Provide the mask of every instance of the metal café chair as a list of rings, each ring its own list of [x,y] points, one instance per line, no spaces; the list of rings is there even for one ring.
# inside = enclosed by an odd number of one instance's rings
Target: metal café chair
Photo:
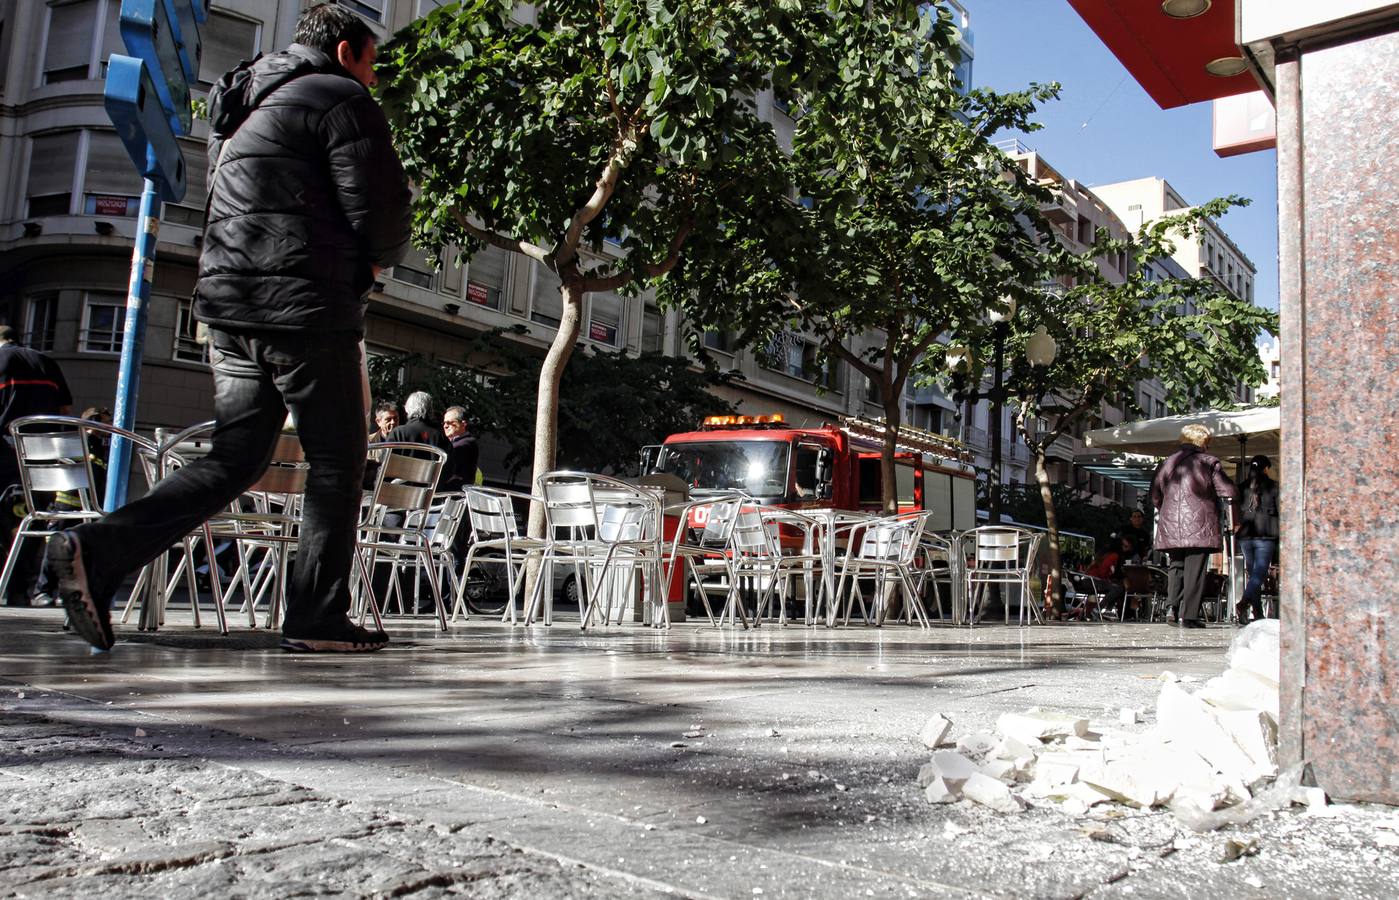
[[[974,543],[975,555],[966,575],[969,610],[968,624],[975,624],[980,616],[987,588],[993,584],[1001,588],[1006,625],[1010,624],[1008,588],[1019,588],[1019,623],[1023,626],[1031,618],[1041,621],[1039,605],[1030,588],[1031,571],[1042,535],[1030,530],[1004,526],[980,526],[967,534]]]
[[[730,552],[730,540],[740,506],[749,499],[742,495],[725,495],[690,502],[675,510],[680,522],[666,556],[665,565],[665,596],[669,596],[673,582],[679,571],[683,582],[687,575],[703,607],[710,624],[715,626],[716,622],[708,596],[711,584],[705,580],[719,574],[729,576],[731,580],[722,587],[727,591],[732,579],[732,558]],[[693,542],[683,540],[692,511],[703,518],[703,524]]]
[[[473,565],[504,565],[509,607],[501,618],[517,625],[517,599],[529,557],[541,552],[549,542],[521,535],[514,507],[514,501],[535,502],[539,499],[530,495],[501,489],[472,486],[463,491],[471,534],[471,542],[455,587],[452,620],[467,616],[465,591]]]
[[[932,512],[894,514],[856,525],[842,569],[838,595],[845,593],[844,624],[848,625],[854,604],[859,603],[862,616],[868,625],[873,613],[873,625],[882,626],[887,613],[889,595],[895,590],[901,591],[904,601],[903,616],[910,625],[916,619],[925,629],[929,624],[918,583],[918,557]],[[860,582],[862,576],[873,576],[875,584],[870,607],[866,609]]]
[[[660,588],[662,504],[656,492],[605,476],[571,471],[558,471],[543,474],[538,480],[539,495],[543,502],[546,526],[546,544],[542,551],[542,577],[537,580],[524,621],[531,625],[542,603],[544,624],[552,624],[552,574],[554,565],[572,565],[584,588],[579,627],[586,630],[602,609],[602,625],[609,625],[615,608],[620,620],[625,602],[637,581],[650,593],[642,609],[645,622],[654,625],[669,624],[669,612]]]
[[[370,451],[382,451],[366,515],[360,526],[356,557],[357,568],[360,574],[361,602],[360,619],[367,611],[382,628],[382,606],[374,596],[372,575],[375,566],[382,563],[390,565],[390,595],[399,590],[398,577],[405,562],[412,562],[427,580],[433,596],[436,617],[441,631],[448,630],[447,615],[433,560],[429,517],[439,474],[447,459],[446,452],[430,445],[407,442],[384,442],[369,445]]]
[[[19,465],[20,483],[27,511],[13,537],[0,577],[0,596],[5,596],[26,538],[48,538],[55,529],[75,526],[102,517],[102,498],[97,495],[97,480],[94,473],[94,435],[120,436],[128,440],[138,453],[153,451],[153,442],[132,432],[99,422],[66,416],[27,416],[12,421],[8,431]]]

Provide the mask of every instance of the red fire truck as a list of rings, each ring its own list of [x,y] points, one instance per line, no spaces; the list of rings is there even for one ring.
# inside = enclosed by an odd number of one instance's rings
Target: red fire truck
[[[692,499],[738,490],[764,503],[797,509],[827,507],[875,512],[881,509],[882,486],[880,460],[884,423],[851,417],[813,428],[789,426],[780,415],[763,416],[708,416],[697,430],[670,435],[662,445],[648,447],[643,453],[643,473],[672,475],[684,482]],[[896,494],[900,510],[930,509],[932,529],[969,529],[975,525],[975,477],[968,448],[952,438],[919,429],[900,427],[896,447]]]

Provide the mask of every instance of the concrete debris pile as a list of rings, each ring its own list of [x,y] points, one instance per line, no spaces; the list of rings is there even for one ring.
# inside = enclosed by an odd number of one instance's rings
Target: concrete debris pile
[[[973,732],[951,741],[952,723],[939,713],[931,718],[919,737],[934,754],[918,773],[918,783],[931,803],[948,803],[966,799],[1001,812],[1015,812],[1029,805],[1053,805],[1074,816],[1102,803],[1119,803],[1141,808],[1168,807],[1189,827],[1204,831],[1296,801],[1314,809],[1325,802],[1317,790],[1298,788],[1300,770],[1278,774],[1277,745],[1279,650],[1277,621],[1264,619],[1245,628],[1230,646],[1227,669],[1192,694],[1172,673],[1163,673],[1152,726],[1144,732],[1118,731],[1073,714],[1037,708],[999,716],[995,732]],[[1115,724],[1130,726],[1146,720],[1145,709],[1121,708]]]

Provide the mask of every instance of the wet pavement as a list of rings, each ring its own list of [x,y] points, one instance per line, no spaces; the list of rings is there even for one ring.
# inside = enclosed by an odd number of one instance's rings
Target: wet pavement
[[[1166,813],[1102,808],[1077,819],[1045,807],[1006,817],[968,802],[930,807],[913,781],[928,753],[916,736],[930,713],[949,715],[958,733],[993,728],[997,715],[1038,705],[1074,711],[1114,728],[1121,706],[1152,708],[1162,670],[1201,681],[1221,670],[1232,629],[1193,631],[1143,624],[908,629],[766,627],[747,632],[683,623],[666,633],[631,625],[579,634],[575,623],[525,629],[474,620],[440,636],[424,621],[390,625],[396,643],[383,653],[349,658],[286,655],[268,633],[237,631],[228,637],[175,624],[154,635],[122,630],[113,654],[91,657],[79,641],[60,632],[55,610],[0,610],[0,888],[9,894],[195,895],[202,885],[249,895],[577,895],[668,894],[686,896],[1195,896],[1213,890],[1233,896],[1391,896],[1399,877],[1399,853],[1384,836],[1392,810],[1340,806],[1329,819],[1282,812],[1226,833],[1194,836]],[[1256,841],[1257,853],[1221,864],[1228,839]]]

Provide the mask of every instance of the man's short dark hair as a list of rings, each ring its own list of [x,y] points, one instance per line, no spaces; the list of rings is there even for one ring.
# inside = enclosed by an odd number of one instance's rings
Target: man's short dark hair
[[[320,51],[334,60],[339,42],[348,42],[356,60],[362,57],[369,42],[377,40],[377,36],[365,21],[349,10],[332,2],[326,2],[311,7],[304,11],[297,23],[293,40],[297,43]]]

